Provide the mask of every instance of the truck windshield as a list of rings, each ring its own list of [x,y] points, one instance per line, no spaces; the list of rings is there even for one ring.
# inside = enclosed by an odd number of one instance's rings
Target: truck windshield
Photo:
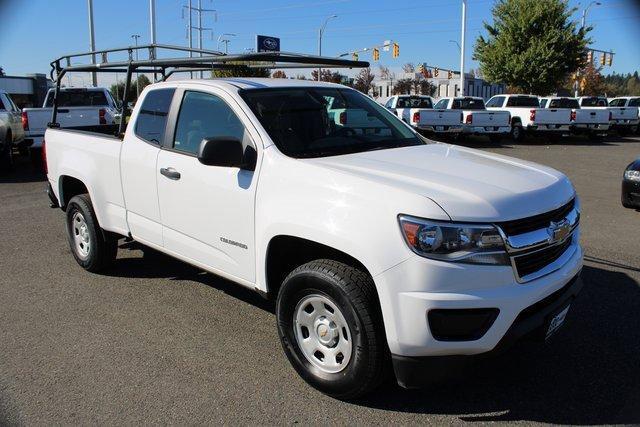
[[[74,107],[97,106],[108,106],[108,101],[103,91],[90,91],[81,89],[79,90],[61,90],[58,96],[58,107]],[[46,100],[45,107],[53,107],[53,102],[54,92],[50,90]]]
[[[467,98],[463,98],[461,99],[455,99],[453,100],[451,109],[472,110],[485,110],[485,105],[483,99]]]
[[[386,109],[357,91],[348,89],[303,87],[289,88],[246,89],[239,92],[249,106],[280,151],[289,156],[297,158],[321,157],[425,144],[424,140],[420,138]]]
[[[551,99],[549,103],[548,108],[569,108],[576,109],[580,108],[578,101],[576,99],[568,98],[559,98],[555,99]]]
[[[399,97],[397,103],[396,108],[418,108],[431,109],[433,106],[431,99],[422,97]]]

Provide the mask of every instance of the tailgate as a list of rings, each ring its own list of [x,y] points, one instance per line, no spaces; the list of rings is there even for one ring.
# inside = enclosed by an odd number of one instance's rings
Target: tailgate
[[[465,114],[473,114],[473,120],[472,122],[474,126],[508,126],[510,123],[510,115],[508,112],[500,111],[475,111],[471,110],[469,111],[465,111]]]
[[[591,124],[608,123],[609,119],[609,112],[606,110],[588,109],[579,109],[575,110],[576,118],[574,123],[585,124]]]
[[[638,118],[638,107],[609,107],[612,114],[612,119],[617,120],[625,119],[626,120],[633,120]]]
[[[99,107],[59,107],[57,120],[61,128],[85,126],[96,126],[100,124],[99,119]]]
[[[539,125],[543,124],[551,124],[555,125],[560,124],[571,124],[571,109],[563,109],[560,108],[556,109],[535,109],[536,113],[534,123]]]
[[[29,136],[38,136],[43,135],[47,128],[47,124],[51,121],[52,115],[52,109],[48,108],[27,108],[22,111],[27,114],[28,124],[29,127],[27,131]]]
[[[445,126],[458,125],[462,123],[462,114],[460,111],[446,110],[432,110],[423,109],[414,111],[420,111],[420,119],[419,124],[422,126]]]

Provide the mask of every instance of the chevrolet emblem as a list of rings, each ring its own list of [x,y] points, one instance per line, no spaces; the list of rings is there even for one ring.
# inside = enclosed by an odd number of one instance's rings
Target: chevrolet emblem
[[[550,244],[560,242],[565,240],[569,235],[571,231],[571,227],[566,218],[561,221],[557,222],[552,221],[550,225],[547,229],[547,232],[549,236],[548,240]]]

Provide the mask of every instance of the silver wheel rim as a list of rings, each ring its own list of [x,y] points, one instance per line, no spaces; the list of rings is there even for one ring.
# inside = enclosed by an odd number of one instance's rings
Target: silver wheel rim
[[[513,135],[514,139],[518,139],[520,136],[520,127],[518,126],[514,126],[513,131]]]
[[[72,218],[72,229],[75,249],[76,253],[82,260],[86,260],[88,258],[91,248],[91,244],[90,235],[86,221],[82,213],[78,212],[75,212]]]
[[[305,297],[298,303],[294,311],[294,332],[298,345],[306,359],[313,365],[322,371],[328,373],[336,373],[345,369],[349,362],[352,354],[352,337],[347,322],[335,303],[327,297],[317,294],[313,294]]]

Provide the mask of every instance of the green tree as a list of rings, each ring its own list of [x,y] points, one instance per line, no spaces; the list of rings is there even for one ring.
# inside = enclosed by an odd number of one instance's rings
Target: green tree
[[[137,94],[143,90],[147,86],[151,83],[149,79],[146,75],[142,74],[138,76],[137,80],[133,81],[129,89],[128,96],[129,101],[133,102],[137,101]],[[118,83],[110,85],[110,90],[115,99],[122,103],[124,92],[125,82],[123,81]],[[138,93],[137,86],[141,87]]]
[[[413,82],[412,79],[407,78],[403,78],[396,81],[396,82],[393,86],[393,87],[392,91],[394,95],[411,94],[410,93],[413,86]]]
[[[376,91],[372,84],[375,76],[371,69],[368,67],[360,70],[360,71],[356,76],[354,82],[354,88],[359,91],[367,95],[371,89],[374,89],[373,92],[374,92],[373,96],[376,96]]]
[[[212,77],[216,78],[239,77],[270,77],[270,70],[266,68],[256,67],[250,67],[244,64],[229,64],[228,66],[222,69],[216,69],[212,71]]]
[[[571,20],[571,16],[576,10],[569,8],[567,0],[498,0],[492,10],[494,24],[483,23],[488,35],[477,37],[473,58],[479,61],[482,75],[491,82],[501,82],[520,89],[524,92],[545,95],[562,86],[570,74],[585,65],[585,52],[590,40],[587,35],[591,28],[578,28],[577,23]]]
[[[321,71],[321,81],[335,83],[342,83],[343,77],[339,72],[330,70],[330,69],[323,68]],[[311,74],[311,80],[316,81],[318,80],[318,70],[313,70]]]

